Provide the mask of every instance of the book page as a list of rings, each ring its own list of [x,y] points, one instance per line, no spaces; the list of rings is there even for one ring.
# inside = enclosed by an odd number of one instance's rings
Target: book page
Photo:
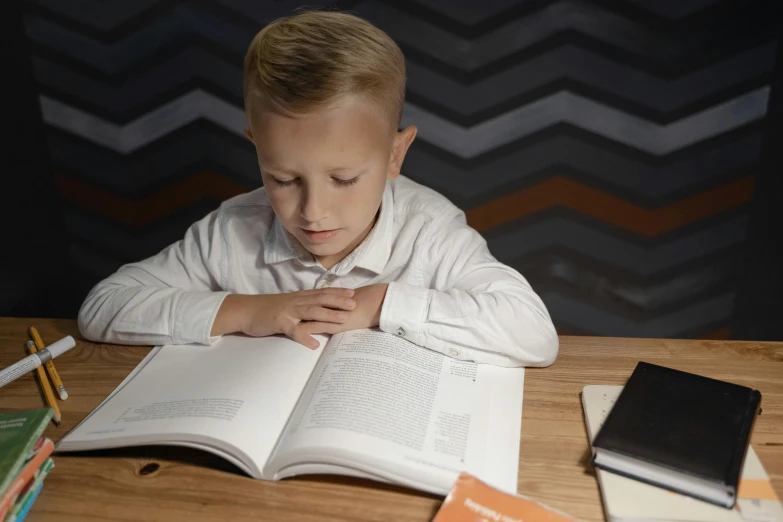
[[[737,504],[733,509],[727,509],[687,496],[596,468],[606,512],[612,519],[671,520],[690,522],[702,522],[783,521],[783,508],[774,493],[766,473],[753,448],[749,445],[739,485]],[[590,385],[583,388],[582,399],[590,442],[594,439],[621,391],[623,386]]]
[[[301,463],[340,464],[438,493],[445,493],[461,471],[466,470],[499,488],[516,491],[522,403],[523,369],[502,368],[456,360],[378,330],[357,330],[334,336],[325,351],[270,463],[278,477],[287,476],[286,466],[301,470]]]
[[[204,448],[228,459],[252,475],[257,476],[273,449],[323,349],[325,338],[319,337],[322,348],[311,350],[289,339],[281,337],[253,338],[241,336],[225,336],[212,346],[190,345],[161,346],[138,366],[144,366],[129,378],[84,421],[67,435],[58,445],[58,450],[65,451],[117,447],[129,445],[172,443]]]

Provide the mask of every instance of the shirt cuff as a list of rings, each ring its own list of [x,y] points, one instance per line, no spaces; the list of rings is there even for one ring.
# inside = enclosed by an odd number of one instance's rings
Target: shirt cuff
[[[432,294],[432,290],[426,288],[418,287],[398,282],[390,282],[388,287],[381,312],[380,323],[380,330],[394,334],[423,347],[425,336],[423,330]]]
[[[174,316],[173,340],[177,344],[194,343],[210,345],[217,341],[221,336],[209,336],[218,311],[223,301],[230,292],[197,291],[199,292],[184,292],[178,304]]]

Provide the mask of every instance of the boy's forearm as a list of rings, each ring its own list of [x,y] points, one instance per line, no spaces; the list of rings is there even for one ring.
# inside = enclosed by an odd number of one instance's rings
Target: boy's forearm
[[[211,329],[210,336],[219,336],[239,332],[243,332],[246,328],[249,305],[248,302],[251,296],[238,294],[229,294],[223,301],[217,313]]]
[[[81,334],[87,339],[99,342],[118,344],[151,345],[197,343],[209,343],[209,328],[227,293],[208,290],[192,290],[132,284],[139,283],[123,274],[115,274],[92,289],[83,303],[78,315],[78,324]]]
[[[493,283],[481,291],[456,290],[440,291],[392,282],[385,297],[380,326],[382,330],[399,335],[415,343],[456,358],[501,366],[547,366],[553,362],[558,352],[557,334],[539,298],[529,289],[515,285],[513,281]]]

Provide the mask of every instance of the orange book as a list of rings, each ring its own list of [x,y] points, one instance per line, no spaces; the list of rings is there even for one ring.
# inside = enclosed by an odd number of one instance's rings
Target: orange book
[[[54,445],[51,439],[42,437],[42,442],[34,448],[33,453],[26,463],[0,498],[0,520],[4,520],[8,511],[12,506],[17,497],[24,487],[34,476],[36,472],[52,453],[54,449]]]
[[[463,472],[458,477],[432,522],[573,522],[579,520],[542,504],[520,495],[510,494],[499,490],[481,481],[470,474]]]

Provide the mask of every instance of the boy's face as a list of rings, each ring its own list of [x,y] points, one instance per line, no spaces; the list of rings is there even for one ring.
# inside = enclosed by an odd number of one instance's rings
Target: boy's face
[[[378,106],[362,98],[347,99],[336,108],[314,114],[292,118],[268,111],[256,110],[250,116],[250,128],[244,132],[256,147],[262,179],[274,211],[286,230],[291,234],[329,270],[354,250],[369,233],[375,223],[387,179],[398,177],[405,154],[416,135],[416,127],[409,127],[400,132],[390,127]]]

